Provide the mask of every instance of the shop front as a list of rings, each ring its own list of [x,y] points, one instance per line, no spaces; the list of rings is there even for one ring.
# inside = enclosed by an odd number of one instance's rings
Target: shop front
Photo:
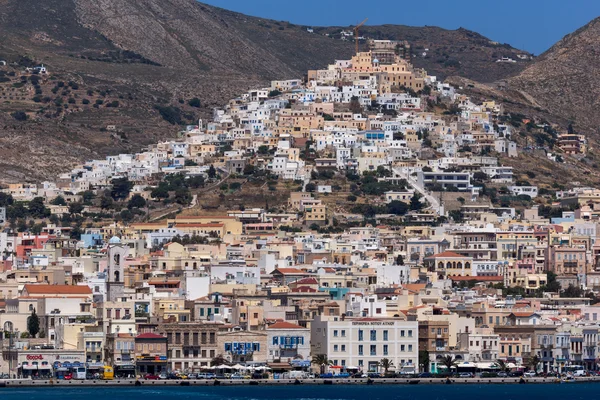
[[[104,369],[104,363],[102,362],[90,362],[86,363],[86,379],[100,379],[103,373]]]
[[[24,378],[39,379],[48,379],[53,377],[64,378],[65,375],[71,374],[75,380],[77,376],[85,376],[85,352],[73,350],[43,349],[45,350],[29,350],[19,351],[17,356],[18,368],[18,375]]]
[[[136,374],[136,366],[133,364],[126,364],[122,363],[124,364],[118,364],[114,366],[114,371],[116,379],[117,378],[135,378]]]
[[[52,366],[49,361],[39,354],[27,354],[22,357],[19,353],[18,360],[18,373],[20,377],[34,379],[48,379],[52,377]]]

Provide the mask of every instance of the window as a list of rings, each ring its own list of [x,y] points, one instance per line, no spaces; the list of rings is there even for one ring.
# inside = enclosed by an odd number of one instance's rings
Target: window
[[[370,345],[370,355],[372,356],[376,356],[376,345]]]
[[[338,351],[338,345],[334,345],[333,351],[336,352]]]
[[[359,355],[363,355],[363,345],[359,345],[358,348],[358,353]]]
[[[358,339],[359,341],[363,341],[363,330],[359,330],[358,333]]]
[[[413,351],[413,346],[414,345],[410,344],[408,346],[408,351],[411,352]]]
[[[383,339],[384,341],[388,341],[388,330],[384,330],[383,333]]]
[[[346,331],[345,330],[341,330],[341,336],[344,337],[346,336]]]
[[[412,330],[408,330],[408,337],[412,337],[413,335],[413,331]]]
[[[344,352],[346,351],[346,345],[341,345],[341,351]]]
[[[338,330],[334,330],[333,332],[333,336],[336,337],[338,337]]]
[[[370,340],[372,341],[376,341],[377,339],[377,334],[376,330],[371,330],[370,333]]]
[[[400,336],[403,337],[405,337],[405,330],[401,330],[400,332]]]
[[[383,355],[386,356],[388,355],[388,345],[383,345]]]

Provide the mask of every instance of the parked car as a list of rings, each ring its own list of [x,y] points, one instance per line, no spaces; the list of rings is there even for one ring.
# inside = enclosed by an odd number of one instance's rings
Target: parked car
[[[213,373],[199,373],[197,376],[198,379],[215,379],[216,377],[217,376]]]
[[[71,380],[73,379],[73,375],[72,373],[68,373],[64,375],[63,378],[65,380]]]
[[[523,376],[526,377],[531,378],[536,376],[536,372],[532,371],[527,371],[523,373]]]
[[[144,379],[149,380],[156,380],[160,379],[158,375],[150,374],[148,374],[144,376]]]
[[[473,374],[469,372],[461,372],[457,375],[461,378],[469,378],[473,377]]]
[[[508,377],[508,373],[504,371],[501,371],[497,373],[497,377]]]
[[[522,377],[523,375],[523,371],[512,371],[507,375],[510,377]]]
[[[196,373],[192,373],[188,374],[188,379],[198,379],[198,374]]]
[[[422,378],[432,378],[433,376],[433,374],[429,372],[423,372],[417,375],[419,376],[417,377]]]
[[[380,373],[376,373],[372,372],[373,373],[369,373],[368,376],[370,378],[382,378],[382,375]]]
[[[159,375],[159,379],[164,380],[168,379],[168,375],[166,373],[162,373],[160,374]]]

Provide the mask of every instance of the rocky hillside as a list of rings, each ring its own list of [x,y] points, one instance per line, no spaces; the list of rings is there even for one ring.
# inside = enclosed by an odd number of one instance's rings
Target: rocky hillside
[[[510,89],[521,91],[525,96],[532,100],[540,107],[573,123],[579,129],[596,131],[600,121],[600,59],[600,17],[571,34],[566,36],[538,58],[534,63],[517,76],[508,80]]]
[[[243,91],[272,79],[301,77],[308,69],[322,67],[337,58],[349,58],[354,50],[353,42],[335,38],[341,28],[326,28],[310,33],[303,27],[244,15],[186,0],[0,0],[0,59],[9,62],[0,69],[0,181],[50,178],[81,160],[122,152],[137,151],[143,146],[176,134],[178,124],[192,123],[199,117],[207,118],[211,109]],[[414,63],[441,76],[458,75],[483,81],[502,79],[520,72],[528,63],[504,64],[494,62],[497,57],[516,55],[518,51],[463,29],[452,31],[429,27],[421,28],[383,26],[367,28],[361,33],[368,37],[410,40],[415,52]],[[50,75],[39,80],[26,76],[24,69],[40,63],[48,67]]]

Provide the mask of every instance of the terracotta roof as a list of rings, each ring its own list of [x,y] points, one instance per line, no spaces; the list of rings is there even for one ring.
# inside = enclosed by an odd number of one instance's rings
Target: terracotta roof
[[[451,251],[447,251],[440,253],[427,257],[425,258],[467,258],[467,257],[456,253]]]
[[[530,312],[513,312],[512,315],[514,315],[516,317],[530,317],[536,313]]]
[[[489,282],[502,282],[504,277],[500,276],[451,276],[448,278],[454,281],[468,281]]]
[[[418,292],[426,287],[426,284],[404,284],[403,283],[402,288],[406,289],[410,291]]]
[[[267,329],[308,329],[298,325],[283,321],[281,321],[273,324],[267,327]]]
[[[300,286],[296,288],[293,288],[291,291],[294,293],[316,293],[317,291],[317,289],[312,288],[308,286]]]
[[[27,284],[23,287],[29,295],[36,294],[45,294],[68,295],[82,295],[93,294],[89,286],[79,285],[55,285],[33,284]]]
[[[279,268],[274,271],[274,272],[277,271],[281,273],[282,274],[305,274],[305,271],[299,270],[301,269],[291,268]]]
[[[299,284],[318,284],[318,282],[315,278],[311,277],[307,277],[309,278],[303,278],[292,283]]]
[[[165,337],[157,334],[151,333],[144,333],[137,336],[136,335],[136,339],[166,339]]]

